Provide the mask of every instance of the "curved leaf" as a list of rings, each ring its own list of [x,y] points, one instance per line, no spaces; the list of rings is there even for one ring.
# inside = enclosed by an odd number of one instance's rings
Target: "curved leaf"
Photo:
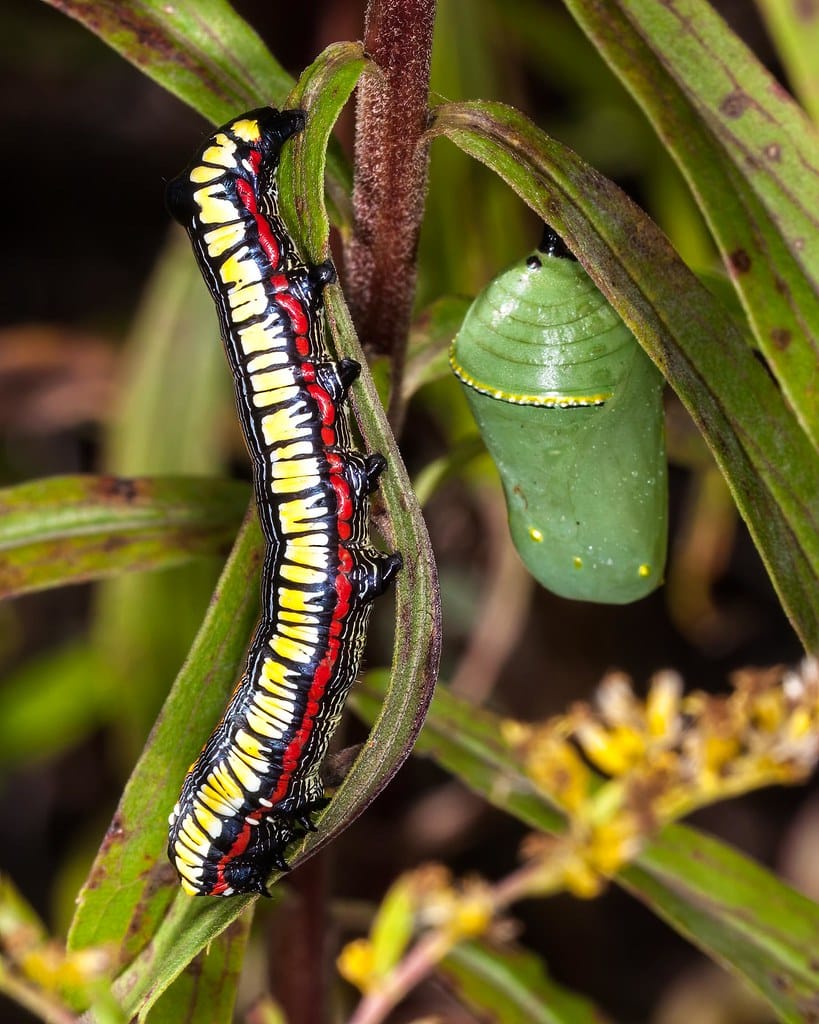
[[[163,568],[223,550],[230,544],[247,503],[248,486],[230,481],[180,477],[134,478],[106,476],[65,476],[36,481],[0,490],[0,599],[52,586],[81,582],[121,573]]]
[[[288,98],[287,105],[309,110],[309,117],[304,129],[283,152],[278,173],[281,214],[300,243],[302,254],[313,264],[326,258],[330,224],[324,206],[325,167],[333,127],[368,61],[360,43],[342,42],[330,45],[301,76],[297,85]],[[336,188],[332,194],[337,206],[340,198]],[[351,220],[351,212],[345,211],[347,221]]]
[[[431,134],[444,134],[465,151],[500,174],[536,212],[562,235],[680,396],[715,454],[794,626],[808,649],[819,648],[819,596],[815,582],[819,571],[819,457],[793,417],[776,386],[750,352],[731,317],[678,258],[661,232],[618,188],[534,126],[524,115],[499,103],[470,103],[441,105],[435,110]]]
[[[515,1024],[523,1020],[533,1024],[602,1024],[605,1018],[590,1002],[560,986],[549,977],[542,962],[533,954],[519,947],[492,947],[487,942],[473,941],[458,944],[441,963],[436,973],[444,978],[460,1001],[480,1014],[479,1019],[487,1024]]]
[[[641,106],[683,171],[719,245],[726,266],[743,301],[760,348],[814,445],[819,447],[819,219],[817,197],[819,174],[819,136],[804,114],[705,0],[612,0],[602,6],[597,0],[567,0],[567,7]]]

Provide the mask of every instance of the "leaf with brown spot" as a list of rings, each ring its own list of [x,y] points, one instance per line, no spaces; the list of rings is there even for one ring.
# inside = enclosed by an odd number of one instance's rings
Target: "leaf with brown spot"
[[[188,477],[128,478],[83,476],[67,476],[44,479],[0,490],[0,599],[40,589],[77,583],[123,573],[159,569],[226,550],[234,537],[248,499],[248,486],[234,481]]]
[[[819,448],[819,138],[806,116],[705,0],[612,0],[604,5],[595,0],[565,0],[569,10],[640,105],[683,172],[709,224],[730,271],[732,253],[743,249],[751,261],[747,271],[733,278],[755,337],[803,428]],[[790,333],[790,344],[782,348],[774,341],[785,329]],[[817,49],[815,43],[810,53],[815,75]],[[776,276],[786,285],[782,291],[773,286]]]
[[[79,21],[147,75],[215,123],[224,122],[241,111],[266,103],[280,103],[292,85],[292,79],[266,48],[254,30],[223,0],[199,0],[195,3],[167,3],[156,0],[127,0],[115,3],[101,3],[96,0],[45,0],[63,13]]]

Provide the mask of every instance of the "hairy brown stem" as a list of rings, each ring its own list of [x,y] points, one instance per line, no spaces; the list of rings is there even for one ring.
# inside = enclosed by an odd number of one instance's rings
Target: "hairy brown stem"
[[[415,260],[426,191],[428,147],[420,141],[426,128],[430,65],[435,0],[369,0],[365,28],[365,48],[380,70],[365,75],[358,87],[354,193],[354,231],[346,254],[347,292],[354,321],[365,349],[372,353],[390,355],[392,374],[392,393],[390,418],[394,426],[400,417],[400,384],[415,287]]]

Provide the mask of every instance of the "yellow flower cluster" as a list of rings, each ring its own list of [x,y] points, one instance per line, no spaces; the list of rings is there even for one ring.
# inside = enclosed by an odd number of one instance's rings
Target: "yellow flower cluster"
[[[568,833],[557,840],[540,840],[528,845],[528,856],[543,860],[542,887],[548,890],[562,884],[578,895],[594,896],[609,877],[637,854],[644,839],[658,827],[707,804],[763,786],[801,781],[819,760],[819,666],[810,659],[796,672],[781,669],[745,670],[733,677],[733,693],[715,697],[698,691],[684,697],[679,675],[664,671],[653,678],[645,701],[636,696],[628,677],[612,673],[600,686],[595,707],[582,704],[538,727],[507,722],[505,738],[525,759],[526,771],[543,793],[568,815]]]
[[[434,937],[434,951],[430,951],[434,962],[440,961],[447,952],[461,941],[485,934],[491,928],[497,910],[489,884],[479,879],[468,879],[458,883],[444,866],[430,864],[405,874],[391,887],[376,916],[368,938],[354,940],[345,946],[336,962],[342,976],[365,993],[377,990],[386,984],[391,973],[404,956],[413,937],[422,930]]]

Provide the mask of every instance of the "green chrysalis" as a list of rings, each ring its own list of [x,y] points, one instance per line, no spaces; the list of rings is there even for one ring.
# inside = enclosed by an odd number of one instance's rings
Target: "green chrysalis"
[[[609,303],[555,233],[547,227],[540,249],[495,278],[473,303],[452,346],[450,364],[462,383],[485,444],[502,477],[512,537],[520,556],[533,576],[548,589],[564,597],[607,603],[627,603],[643,597],[662,583],[667,533],[667,479],[662,410],[662,376]]]

